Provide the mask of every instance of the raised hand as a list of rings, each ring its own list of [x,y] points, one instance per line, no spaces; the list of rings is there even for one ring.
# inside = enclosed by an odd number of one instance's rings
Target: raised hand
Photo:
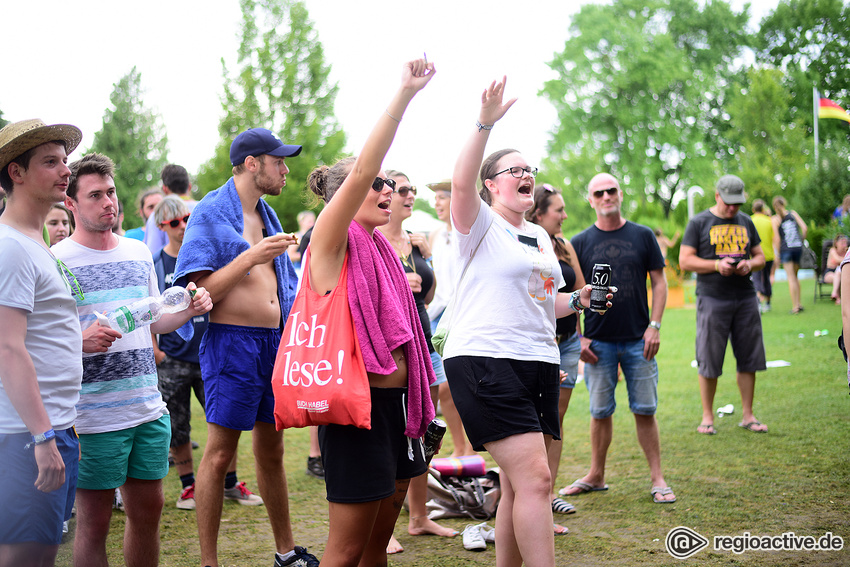
[[[436,71],[433,63],[429,63],[424,59],[417,59],[406,63],[403,69],[401,85],[404,88],[413,90],[417,92],[424,88],[430,81]]]
[[[506,75],[501,81],[493,81],[489,87],[482,93],[482,104],[479,119],[480,123],[486,125],[492,125],[503,117],[510,107],[518,100],[514,97],[503,104],[504,89],[506,84]]]

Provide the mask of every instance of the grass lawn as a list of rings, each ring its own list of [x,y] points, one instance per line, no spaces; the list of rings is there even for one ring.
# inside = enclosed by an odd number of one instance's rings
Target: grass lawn
[[[758,373],[754,414],[771,428],[768,434],[755,434],[738,427],[741,406],[730,349],[718,388],[716,407],[732,403],[736,413],[716,420],[717,436],[697,435],[701,414],[696,370],[690,366],[694,356],[695,310],[686,308],[666,311],[663,321],[658,413],[665,478],[679,496],[675,505],[654,505],[649,496],[650,483],[647,465],[636,439],[624,386],[618,389],[613,441],[606,466],[609,491],[570,498],[578,513],[555,519],[570,528],[570,534],[555,538],[557,565],[685,565],[850,565],[850,551],[714,551],[714,536],[780,536],[788,532],[819,537],[830,531],[850,545],[850,407],[845,364],[835,344],[841,329],[840,308],[825,300],[812,303],[812,280],[802,281],[805,312],[791,316],[787,284],[776,283],[773,311],[763,316],[767,360],[786,360],[790,365]],[[290,504],[296,541],[320,557],[327,538],[327,509],[323,483],[304,474],[308,442],[306,429],[286,432],[286,466],[289,473]],[[225,502],[219,547],[222,566],[271,566],[274,547],[265,510]],[[464,566],[496,564],[494,548],[478,553],[464,551],[460,538],[412,537],[406,533],[407,513],[403,510],[395,534],[406,550],[389,558],[390,566]],[[173,469],[164,482],[166,500],[161,533],[163,566],[198,566],[199,552],[194,514],[174,508],[180,483]],[[558,486],[563,486],[584,475],[590,459],[588,394],[582,383],[575,390],[565,422],[565,441]],[[686,560],[676,560],[664,550],[666,533],[678,526],[688,526],[709,540],[709,546]],[[123,513],[114,513],[108,546],[111,565],[122,565]],[[239,475],[256,491],[250,440],[241,442]],[[56,565],[70,565],[74,522],[61,550]],[[204,445],[207,433],[199,410],[193,419],[193,438]],[[441,522],[461,531],[467,522],[459,519]],[[827,329],[829,335],[815,338],[814,331]],[[202,453],[195,451],[196,467]]]

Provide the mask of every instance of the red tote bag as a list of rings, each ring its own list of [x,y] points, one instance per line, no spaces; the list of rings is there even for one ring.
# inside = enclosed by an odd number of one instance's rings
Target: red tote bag
[[[308,247],[305,257],[302,282],[287,319],[276,358],[272,379],[275,402],[274,411],[277,429],[330,424],[352,425],[367,429],[371,428],[371,398],[369,382],[352,318],[347,296],[348,252],[346,255],[337,285],[328,295],[320,295],[311,288],[309,276],[310,251]]]

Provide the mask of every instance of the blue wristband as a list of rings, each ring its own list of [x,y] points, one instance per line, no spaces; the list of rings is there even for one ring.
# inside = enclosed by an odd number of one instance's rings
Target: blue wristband
[[[28,449],[34,445],[40,445],[46,443],[55,438],[55,432],[52,428],[47,431],[41,434],[32,436],[32,442],[27,444],[24,449]]]

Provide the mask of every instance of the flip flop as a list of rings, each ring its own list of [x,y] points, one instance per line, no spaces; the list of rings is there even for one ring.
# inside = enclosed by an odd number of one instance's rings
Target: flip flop
[[[554,536],[564,535],[568,534],[569,530],[567,527],[557,524],[553,524],[554,532]]]
[[[565,514],[571,514],[576,512],[575,506],[571,504],[560,498],[556,498],[552,500],[551,506],[554,513]]]
[[[713,425],[714,424],[700,424],[697,429],[697,433],[707,435],[715,435],[717,432]]]
[[[559,490],[559,494],[563,496],[572,496],[591,492],[604,491],[608,491],[609,486],[606,484],[601,487],[596,487],[579,479],[568,486]],[[566,492],[571,488],[579,489],[577,492],[570,493]]]
[[[657,495],[664,495],[673,494],[672,488],[668,487],[652,487],[650,494],[651,494],[654,503],[659,504],[668,504],[676,502],[676,496],[671,500],[659,499]]]
[[[752,421],[745,424],[743,423],[738,424],[738,426],[746,429],[749,431],[756,433],[766,433],[768,430],[766,425],[764,429],[757,429],[757,427],[765,425],[757,420]]]

